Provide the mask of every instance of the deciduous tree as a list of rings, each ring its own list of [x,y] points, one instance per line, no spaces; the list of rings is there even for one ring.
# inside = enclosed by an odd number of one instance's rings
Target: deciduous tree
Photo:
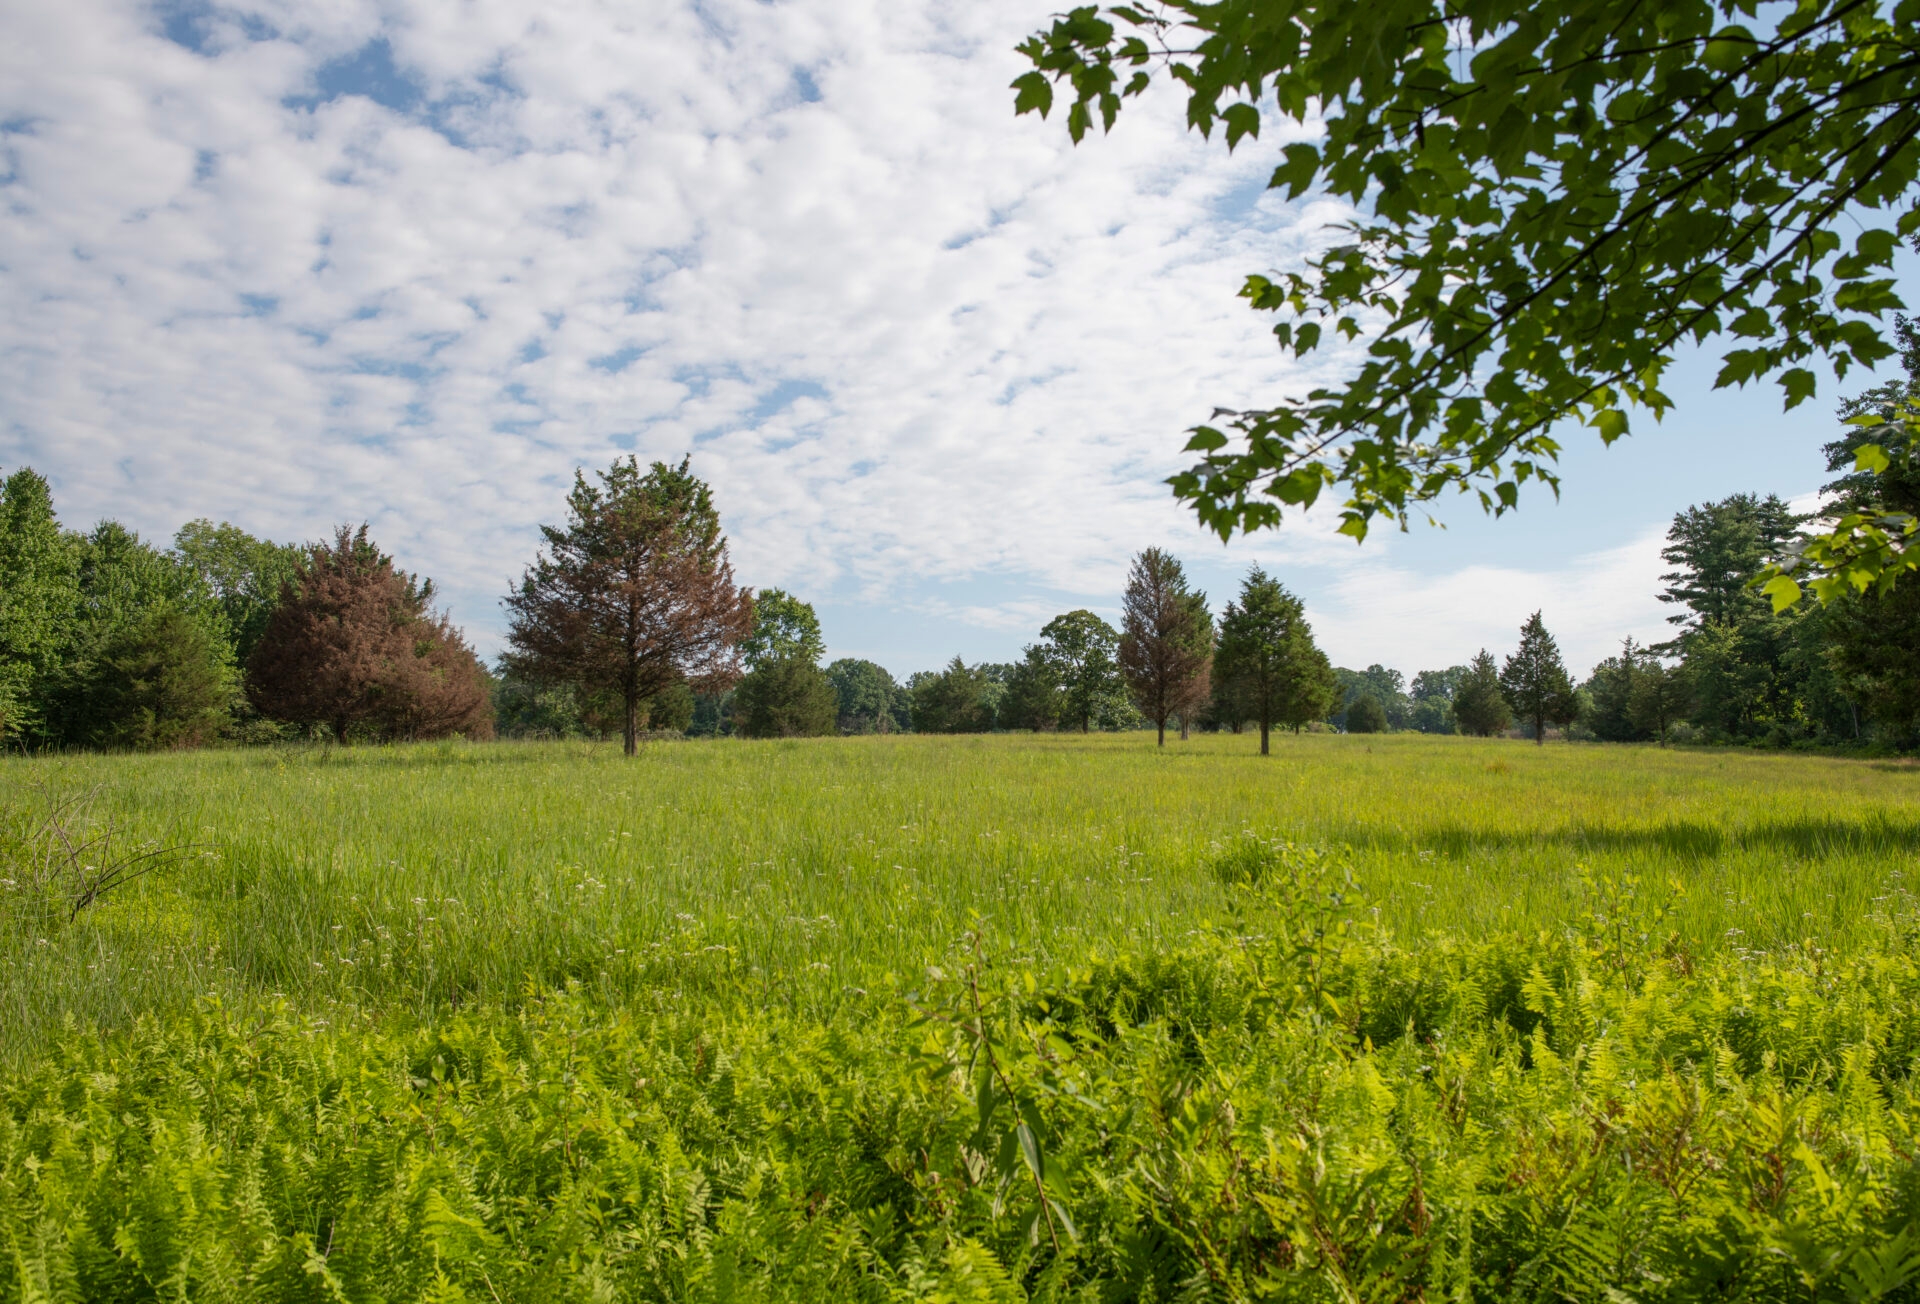
[[[1520,647],[1503,665],[1499,681],[1502,693],[1521,719],[1531,724],[1536,744],[1543,744],[1547,725],[1568,723],[1575,718],[1577,703],[1574,687],[1551,635],[1546,630],[1537,610],[1522,627]]]
[[[836,691],[838,726],[842,732],[853,734],[894,732],[898,727],[896,712],[903,691],[885,668],[872,661],[843,657],[829,665],[826,672]]]
[[[1046,657],[1052,665],[1061,694],[1061,720],[1088,732],[1093,722],[1117,718],[1125,704],[1126,690],[1117,659],[1118,633],[1092,611],[1081,609],[1058,615],[1040,630]]]
[[[1757,21],[1753,0],[1469,0],[1379,0],[1167,0],[1160,5],[1077,6],[1020,47],[1035,67],[1015,81],[1017,112],[1049,111],[1057,82],[1073,97],[1065,121],[1076,142],[1164,72],[1185,89],[1189,124],[1238,145],[1274,115],[1293,120],[1269,185],[1293,197],[1322,192],[1357,211],[1340,237],[1302,273],[1249,276],[1241,293],[1257,311],[1281,313],[1275,336],[1296,354],[1354,339],[1352,372],[1298,399],[1197,430],[1188,446],[1201,460],[1173,483],[1220,534],[1269,525],[1334,486],[1346,492],[1344,531],[1361,537],[1380,516],[1402,524],[1416,505],[1464,489],[1496,513],[1513,508],[1528,480],[1556,484],[1557,427],[1579,422],[1609,443],[1628,432],[1628,409],[1668,410],[1661,378],[1678,350],[1723,332],[1730,337],[1717,385],[1776,378],[1790,407],[1816,392],[1815,365],[1871,365],[1892,353],[1878,322],[1900,303],[1891,266],[1899,240],[1920,234],[1920,77],[1913,0],[1804,0]]]
[[[753,595],[736,586],[709,487],[689,472],[687,460],[676,467],[657,462],[644,475],[631,456],[598,475],[594,486],[577,470],[565,527],[542,526],[546,546],[505,602],[510,618],[506,664],[533,683],[570,683],[585,693],[610,692],[622,703],[625,754],[636,753],[641,703],[679,681],[711,695],[739,678],[739,646],[753,631]]]
[[[1212,655],[1213,629],[1204,594],[1192,591],[1180,562],[1159,548],[1147,548],[1134,559],[1123,601],[1123,619],[1117,661],[1137,709],[1157,727],[1157,744],[1163,746],[1168,718],[1189,713],[1208,697],[1208,672]]]
[[[986,700],[988,681],[980,667],[969,667],[957,656],[942,671],[917,673],[910,682],[913,727],[919,733],[983,733],[991,730],[995,721]]]
[[[30,468],[21,468],[0,483],[0,744],[27,731],[38,684],[52,671],[69,636],[79,599],[77,547],[59,528],[48,482]]]

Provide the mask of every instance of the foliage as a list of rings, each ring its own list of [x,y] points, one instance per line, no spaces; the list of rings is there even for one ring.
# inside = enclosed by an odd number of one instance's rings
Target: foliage
[[[1476,656],[1456,688],[1453,698],[1453,712],[1463,733],[1484,737],[1505,733],[1512,720],[1512,709],[1504,694],[1493,655],[1483,648]]]
[[[598,487],[577,470],[565,528],[542,526],[546,546],[505,601],[509,614],[507,669],[533,683],[570,685],[589,699],[601,693],[619,697],[624,749],[633,756],[638,743],[641,704],[679,682],[706,694],[728,689],[739,676],[738,648],[754,632],[752,594],[736,588],[710,489],[681,463],[677,468],[655,462],[644,476],[631,456],[597,475]]]
[[[1466,665],[1458,665],[1444,669],[1416,672],[1408,691],[1410,706],[1406,722],[1407,726],[1421,732],[1433,734],[1451,734],[1457,732],[1457,721],[1453,708],[1453,696],[1469,672]]]
[[[538,992],[512,1010],[482,1004],[437,1020],[314,1018],[285,1003],[244,1017],[215,1002],[105,1038],[68,1037],[0,1083],[0,1287],[11,1297],[233,1299],[822,1300],[1609,1298],[1630,1282],[1638,1299],[1907,1300],[1920,1276],[1920,1225],[1910,1154],[1920,1115],[1911,1059],[1920,1039],[1920,965],[1897,935],[1847,951],[1695,954],[1661,896],[1634,879],[1588,876],[1571,895],[1587,908],[1554,932],[1428,935],[1404,944],[1379,927],[1340,852],[1241,835],[1215,857],[1238,919],[1173,947],[1026,964],[980,927],[909,985],[862,973],[839,1007],[808,1013],[748,991],[670,994],[611,1008],[581,988]]]
[[[839,729],[846,733],[890,733],[910,728],[905,693],[885,668],[872,661],[843,657],[830,664],[826,672],[836,691]]]
[[[1209,697],[1213,626],[1203,593],[1192,590],[1179,560],[1158,548],[1147,548],[1134,557],[1123,602],[1122,632],[1118,647],[1118,665],[1137,710],[1156,725],[1158,745],[1164,745],[1167,719],[1187,716]]]
[[[228,724],[239,692],[239,678],[224,631],[203,616],[175,605],[162,604],[129,621],[107,639],[92,662],[80,699],[82,705],[71,725],[91,745],[147,751],[202,745],[215,739]]]
[[[225,521],[217,526],[204,517],[185,524],[175,533],[171,556],[191,577],[194,590],[211,597],[222,613],[231,639],[233,661],[243,665],[251,655],[282,592],[297,579],[303,551],[296,545],[283,545],[261,540]]]
[[[1652,735],[1634,712],[1633,705],[1641,678],[1649,669],[1658,665],[1656,657],[1629,637],[1623,641],[1620,654],[1605,659],[1595,668],[1584,686],[1589,708],[1582,714],[1582,721],[1598,740],[1616,742],[1641,741]]]
[[[739,655],[749,670],[769,661],[796,658],[816,665],[826,651],[818,617],[813,606],[778,588],[763,590],[754,597],[753,632],[739,644]]]
[[[916,673],[909,682],[913,729],[922,733],[985,733],[994,726],[993,710],[987,699],[988,680],[981,667],[969,667],[957,656],[941,671]]]
[[[1725,331],[1733,336],[1717,385],[1775,377],[1790,408],[1815,393],[1817,359],[1841,374],[1892,354],[1875,321],[1899,306],[1890,269],[1900,239],[1920,236],[1920,64],[1911,35],[1920,19],[1914,0],[1805,0],[1755,29],[1752,0],[1692,0],[1624,8],[1607,0],[1342,3],[1320,0],[1169,0],[1157,6],[1076,7],[1020,47],[1034,67],[1015,81],[1017,112],[1050,110],[1057,81],[1073,92],[1066,127],[1077,142],[1097,115],[1110,128],[1124,98],[1145,92],[1158,66],[1187,90],[1189,125],[1237,145],[1273,113],[1323,134],[1286,143],[1269,185],[1294,197],[1320,190],[1358,209],[1338,241],[1300,273],[1249,277],[1242,294],[1256,310],[1281,312],[1277,340],[1302,356],[1334,336],[1366,343],[1349,378],[1269,410],[1226,414],[1225,428],[1200,427],[1187,447],[1202,459],[1172,482],[1219,534],[1269,525],[1334,484],[1348,491],[1342,530],[1360,538],[1380,515],[1403,524],[1419,505],[1451,491],[1470,493],[1495,514],[1512,508],[1529,479],[1556,486],[1554,425],[1576,418],[1609,443],[1628,432],[1628,408],[1669,409],[1660,382],[1677,349]]]
[[[1001,728],[1040,731],[1054,730],[1059,725],[1065,704],[1056,666],[1045,645],[1029,645],[1025,650],[1021,661],[1014,664],[1006,680],[1003,693],[996,710],[996,722]]]
[[[1050,667],[1059,692],[1060,718],[1063,724],[1076,725],[1083,734],[1097,723],[1104,727],[1116,727],[1128,718],[1126,685],[1117,659],[1119,634],[1095,613],[1082,609],[1057,616],[1040,629],[1043,664]]]
[[[79,600],[77,547],[59,529],[47,481],[29,468],[20,468],[0,482],[0,616],[0,744],[33,731],[38,723],[33,703],[43,679],[55,668]]]
[[[1336,686],[1331,666],[1315,642],[1301,602],[1257,565],[1248,572],[1237,599],[1229,603],[1222,616],[1215,658],[1215,675],[1231,687],[1236,703],[1260,729],[1262,755],[1269,754],[1269,732],[1274,725],[1291,726],[1297,731],[1308,722],[1324,718],[1335,701]]]
[[[839,697],[829,676],[804,654],[765,656],[742,679],[735,692],[735,730],[740,736],[755,738],[812,737],[837,733]]]
[[[1548,725],[1571,723],[1578,713],[1575,691],[1555,643],[1536,611],[1522,627],[1520,646],[1501,668],[1500,690],[1521,720],[1530,726],[1535,743],[1543,743]]]
[[[1367,734],[1387,732],[1389,725],[1386,709],[1372,693],[1363,692],[1350,703],[1344,715],[1344,728],[1348,733]]]
[[[309,728],[325,726],[333,739],[418,740],[457,734],[484,739],[493,733],[488,677],[462,636],[444,615],[431,614],[432,583],[398,570],[370,539],[364,526],[339,526],[331,543],[312,544],[271,615],[247,667],[248,696],[263,715]]]
[[[1670,622],[1682,626],[1682,637],[1710,624],[1737,625],[1764,614],[1768,604],[1752,583],[1766,565],[1782,555],[1807,517],[1794,515],[1777,495],[1736,494],[1718,502],[1689,508],[1675,516],[1661,557],[1677,569],[1660,577],[1666,585],[1659,600],[1686,608],[1668,618]]]
[[[1359,672],[1337,667],[1333,674],[1338,687],[1338,708],[1334,715],[1335,722],[1351,730],[1346,721],[1346,715],[1356,701],[1363,696],[1372,697],[1384,713],[1385,724],[1381,728],[1406,728],[1411,715],[1411,703],[1406,692],[1404,676],[1400,672],[1376,663]]]
[[[1643,661],[1631,681],[1628,702],[1628,723],[1642,736],[1653,736],[1665,747],[1671,727],[1690,713],[1693,705],[1693,690],[1691,676],[1685,666],[1668,666],[1650,658]]]

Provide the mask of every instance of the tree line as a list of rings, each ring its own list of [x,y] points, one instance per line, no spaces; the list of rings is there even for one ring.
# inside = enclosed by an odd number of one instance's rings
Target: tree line
[[[450,736],[621,737],[629,753],[648,735],[783,737],[846,733],[1097,730],[1258,731],[1263,754],[1275,729],[1588,736],[1599,740],[1911,745],[1920,742],[1920,583],[1776,611],[1754,584],[1766,567],[1791,553],[1806,521],[1777,497],[1742,493],[1678,513],[1668,534],[1661,600],[1675,606],[1673,637],[1648,646],[1630,640],[1576,683],[1537,611],[1503,662],[1484,648],[1471,662],[1404,676],[1379,664],[1357,671],[1330,665],[1295,594],[1256,566],[1216,617],[1175,556],[1150,547],[1133,558],[1117,628],[1089,609],[1058,614],[1013,663],[948,664],[898,681],[876,662],[846,657],[823,665],[825,643],[815,608],[791,593],[737,585],[711,489],[688,468],[627,458],[591,479],[577,471],[563,524],[542,527],[542,549],[507,596],[507,651],[488,668],[434,601],[432,581],[399,569],[359,525],[304,547],[261,540],[229,524],[190,521],[162,548],[109,519],[84,533],[60,525],[46,480],[24,467],[0,482],[0,742],[17,747],[152,749],[297,737],[391,741]],[[1902,455],[1873,475],[1854,465],[1864,434],[1858,426],[1827,446],[1834,509],[1920,512],[1920,468]],[[1841,418],[1888,411],[1920,396],[1920,330],[1903,317],[1896,324],[1908,376],[1843,403]]]

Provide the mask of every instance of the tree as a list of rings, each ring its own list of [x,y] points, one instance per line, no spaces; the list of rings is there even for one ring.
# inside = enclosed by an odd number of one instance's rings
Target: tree
[[[216,525],[204,517],[187,523],[175,533],[172,551],[173,561],[187,572],[195,586],[220,608],[230,635],[234,659],[242,665],[251,654],[283,589],[296,578],[303,550],[296,545],[280,545],[259,539],[227,522]]]
[[[1606,659],[1595,668],[1586,686],[1591,709],[1586,717],[1596,737],[1603,741],[1640,741],[1652,732],[1640,724],[1632,705],[1641,677],[1657,662],[1630,637],[1624,640],[1620,654]]]
[[[1030,645],[1024,650],[1023,659],[1014,665],[1006,681],[996,715],[997,721],[1003,728],[1048,731],[1057,728],[1064,708],[1064,695],[1059,681],[1057,667],[1045,646]]]
[[[616,694],[623,708],[623,748],[629,757],[637,751],[641,704],[678,682],[709,695],[725,690],[740,677],[738,646],[754,631],[752,594],[736,587],[709,486],[690,473],[686,459],[676,468],[656,461],[644,475],[632,456],[598,474],[595,487],[577,470],[565,528],[542,526],[546,546],[505,601],[509,616],[507,665],[532,683],[571,684],[584,693]]]
[[[1642,734],[1655,736],[1662,747],[1666,746],[1670,726],[1685,717],[1691,706],[1691,691],[1686,671],[1681,667],[1668,667],[1652,657],[1646,657],[1633,679],[1629,707],[1631,722]]]
[[[1167,719],[1188,712],[1207,696],[1213,637],[1212,620],[1206,609],[1204,594],[1192,591],[1179,561],[1159,548],[1148,548],[1135,557],[1123,601],[1122,631],[1118,646],[1119,667],[1138,711],[1157,726],[1157,745],[1164,746]]]
[[[0,483],[0,742],[31,732],[38,687],[57,664],[62,646],[67,642],[79,599],[77,548],[59,527],[48,482],[29,468],[21,468]]]
[[[1077,7],[1020,46],[1034,68],[1016,80],[1016,112],[1050,111],[1056,81],[1072,89],[1066,127],[1077,142],[1097,115],[1110,129],[1124,97],[1143,94],[1160,68],[1186,88],[1189,124],[1238,145],[1275,112],[1320,135],[1316,142],[1291,131],[1269,185],[1293,196],[1321,190],[1359,210],[1343,235],[1302,274],[1249,277],[1241,293],[1257,311],[1282,313],[1277,340],[1301,355],[1336,337],[1359,341],[1352,375],[1273,409],[1237,413],[1224,430],[1201,426],[1187,446],[1202,456],[1173,486],[1219,534],[1268,526],[1336,484],[1348,492],[1342,529],[1359,538],[1379,516],[1404,525],[1413,506],[1464,489],[1495,514],[1512,508],[1529,479],[1557,487],[1555,425],[1577,419],[1609,443],[1627,432],[1631,406],[1659,415],[1672,405],[1659,384],[1677,349],[1724,330],[1734,334],[1717,385],[1775,377],[1790,408],[1816,391],[1811,363],[1823,357],[1839,373],[1889,356],[1877,319],[1900,304],[1890,270],[1898,241],[1920,230],[1920,61],[1913,57],[1911,0],[1806,0],[1752,31],[1752,0],[1681,0],[1629,6],[1610,0],[1478,0],[1465,6],[1433,0],[1169,0],[1158,6]]]
[[[1470,669],[1463,664],[1443,670],[1417,672],[1410,686],[1409,694],[1412,704],[1408,719],[1409,726],[1422,732],[1433,734],[1451,734],[1457,731],[1457,721],[1453,707],[1455,693],[1468,674]]]
[[[1388,725],[1386,710],[1372,693],[1363,693],[1349,705],[1345,714],[1345,728],[1348,733],[1365,734],[1386,732]]]
[[[1709,623],[1734,624],[1771,615],[1770,604],[1751,584],[1767,563],[1783,553],[1807,517],[1795,515],[1777,495],[1736,494],[1718,502],[1691,507],[1675,516],[1661,557],[1676,569],[1660,577],[1666,585],[1659,600],[1686,608],[1668,618],[1670,623],[1683,626],[1683,636]]]
[[[1096,720],[1109,721],[1121,713],[1126,691],[1116,656],[1119,636],[1113,628],[1091,611],[1080,609],[1057,616],[1039,631],[1061,690],[1061,720],[1077,724],[1084,734]]]
[[[1249,571],[1236,602],[1230,602],[1222,616],[1215,656],[1215,674],[1233,685],[1234,696],[1260,728],[1262,756],[1269,754],[1269,731],[1275,723],[1298,727],[1323,716],[1333,704],[1335,688],[1331,667],[1314,641],[1301,602],[1257,566]]]
[[[830,679],[816,664],[825,649],[819,622],[812,605],[774,588],[761,593],[754,601],[752,633],[739,646],[749,671],[737,689],[735,708],[736,731],[749,738],[818,736],[837,732],[838,696]]]
[[[1499,674],[1493,656],[1483,648],[1476,656],[1455,691],[1452,702],[1454,714],[1463,732],[1480,737],[1489,737],[1506,731],[1512,719],[1511,707],[1503,693]]]
[[[985,700],[987,684],[986,675],[977,667],[969,667],[957,656],[940,672],[918,672],[910,682],[913,728],[920,733],[982,733],[990,731],[995,720]]]
[[[902,694],[900,687],[886,669],[871,661],[843,657],[829,665],[826,672],[836,691],[838,728],[844,733],[888,733],[897,730],[896,709]]]
[[[1361,672],[1336,667],[1334,674],[1338,689],[1337,723],[1347,728],[1345,717],[1352,704],[1363,696],[1371,696],[1382,709],[1387,723],[1383,728],[1405,728],[1411,715],[1411,703],[1403,690],[1404,678],[1400,672],[1376,663]]]
[[[739,645],[740,655],[749,670],[769,660],[798,658],[816,665],[826,650],[820,624],[813,606],[778,588],[762,590],[754,599],[754,620],[752,632]]]
[[[837,731],[839,698],[828,675],[803,654],[797,651],[782,655],[764,656],[743,678],[736,689],[734,708],[737,733],[746,738],[771,738],[826,736]]]
[[[285,587],[247,666],[247,693],[263,716],[311,728],[326,725],[334,739],[416,740],[456,734],[490,738],[493,726],[488,678],[462,635],[445,616],[431,613],[432,583],[400,570],[372,542],[364,525],[339,527],[332,542],[309,545],[295,579]]]
[[[1565,724],[1574,719],[1577,706],[1574,689],[1554,641],[1545,628],[1537,610],[1522,627],[1520,647],[1505,663],[1499,676],[1502,693],[1521,719],[1530,723],[1536,743],[1543,745],[1546,727],[1551,724]]]
[[[214,739],[229,722],[239,679],[223,629],[180,606],[162,603],[113,632],[88,667],[84,713],[73,732],[93,746],[149,751],[202,745]]]

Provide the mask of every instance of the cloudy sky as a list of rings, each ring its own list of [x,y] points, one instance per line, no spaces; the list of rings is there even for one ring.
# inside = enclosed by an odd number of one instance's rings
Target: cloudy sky
[[[501,596],[560,507],[575,467],[687,455],[715,487],[743,582],[786,587],[817,603],[833,654],[871,656],[901,674],[950,658],[1010,660],[1050,615],[1079,605],[1113,613],[1130,554],[1151,542],[1177,550],[1219,603],[1255,560],[1300,591],[1335,662],[1416,670],[1504,647],[1536,606],[1580,670],[1626,635],[1659,636],[1658,541],[1676,509],[1741,489],[1805,495],[1818,485],[1834,390],[1789,416],[1771,391],[1710,393],[1711,358],[1682,366],[1678,412],[1609,452],[1573,435],[1563,501],[1535,493],[1518,516],[1490,523],[1463,502],[1440,509],[1449,527],[1350,543],[1313,518],[1227,547],[1197,530],[1163,487],[1188,428],[1216,406],[1268,403],[1309,384],[1233,295],[1244,273],[1298,265],[1342,211],[1264,194],[1276,135],[1237,152],[1182,131],[1177,100],[1149,100],[1076,150],[1059,126],[1011,114],[1012,46],[1055,7],[1030,0],[620,0],[61,1],[0,8],[0,469],[30,463],[49,476],[70,525],[113,516],[156,538],[201,515],[292,541],[362,518],[407,567],[432,574],[483,651],[498,647]]]

